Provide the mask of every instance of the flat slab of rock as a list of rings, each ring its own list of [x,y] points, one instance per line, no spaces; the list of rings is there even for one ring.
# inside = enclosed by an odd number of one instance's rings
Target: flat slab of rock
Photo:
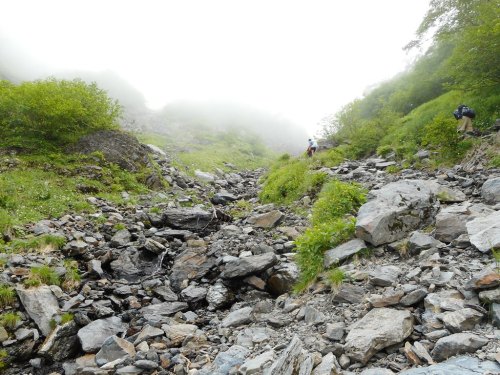
[[[134,358],[136,352],[133,344],[126,340],[115,336],[111,336],[106,339],[103,343],[101,348],[96,355],[95,359],[98,366],[102,366],[109,362],[111,362],[121,358],[128,357]]]
[[[331,267],[333,265],[337,264],[355,254],[362,250],[367,248],[366,244],[363,240],[359,239],[354,239],[332,249],[325,252],[324,259],[324,267],[327,268]]]
[[[162,303],[149,305],[141,309],[141,313],[143,314],[146,319],[155,320],[155,318],[159,318],[171,316],[180,311],[184,311],[188,309],[188,304],[184,302],[164,302]]]
[[[263,253],[265,254],[251,256],[243,258],[239,258],[231,261],[226,264],[223,272],[220,276],[227,279],[242,277],[253,274],[261,272],[269,268],[278,262],[278,259],[274,253]]]
[[[477,358],[468,356],[459,356],[461,357],[452,358],[445,362],[427,367],[416,368],[400,372],[400,375],[430,375],[434,374],[445,375],[468,375],[491,374],[495,374],[500,373],[500,364],[490,361],[481,361]]]
[[[271,367],[264,372],[265,375],[286,375],[293,374],[295,369],[299,367],[299,357],[301,353],[302,349],[302,343],[298,337],[294,336],[291,341],[289,345],[283,351],[278,358]]]
[[[162,221],[168,226],[175,229],[179,229],[197,231],[204,229],[215,219],[211,212],[205,211],[199,208],[184,208],[180,209],[170,209],[166,210],[163,214]]]
[[[128,325],[119,318],[114,316],[107,318],[94,321],[79,330],[77,335],[84,351],[88,353],[96,353],[102,346],[105,340],[109,337],[123,332],[127,329]]]
[[[246,307],[233,311],[226,316],[222,321],[221,326],[224,327],[235,327],[243,325],[251,322],[252,307]]]
[[[277,210],[275,210],[270,212],[262,214],[254,215],[247,218],[246,222],[251,225],[258,228],[272,228],[276,226],[280,223],[284,216],[284,214]]]
[[[209,365],[201,369],[196,375],[226,375],[230,373],[231,369],[236,368],[244,363],[245,359],[250,353],[248,349],[238,345],[232,345],[227,351],[218,353],[214,361]]]
[[[488,252],[493,249],[500,249],[500,211],[497,211],[487,216],[477,218],[466,223],[467,233],[468,233],[470,242],[480,251],[484,253]]]
[[[367,313],[362,319],[351,325],[349,333],[346,338],[345,350],[348,357],[365,365],[371,357],[379,351],[389,346],[400,343],[412,333],[413,329],[413,319],[409,311],[403,310],[397,310],[386,308],[376,308]]]
[[[431,353],[432,357],[437,361],[442,361],[458,354],[473,353],[490,341],[488,339],[471,333],[457,333],[442,338],[437,341]]]
[[[410,232],[420,228],[432,222],[436,209],[436,197],[426,182],[422,180],[404,180],[388,184],[381,188],[370,192],[371,199],[359,209],[356,222],[356,236],[376,246],[386,243],[390,243],[402,239]]]
[[[360,303],[363,301],[366,291],[362,287],[355,285],[347,283],[343,283],[338,290],[333,298],[333,302],[340,303],[349,303],[353,304]]]
[[[44,285],[39,287],[26,289],[21,287],[17,288],[16,291],[18,296],[27,313],[36,324],[44,336],[48,336],[52,330],[50,322],[59,311],[59,305],[57,299],[52,292],[49,286]]]
[[[397,280],[401,272],[400,268],[396,266],[386,265],[388,266],[377,266],[374,270],[369,272],[369,279],[372,284],[378,286],[383,286],[381,287],[389,286],[393,285]]]

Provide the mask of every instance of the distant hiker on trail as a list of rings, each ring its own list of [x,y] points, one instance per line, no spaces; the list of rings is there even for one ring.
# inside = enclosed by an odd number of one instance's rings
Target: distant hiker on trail
[[[461,133],[465,133],[471,135],[476,135],[476,131],[474,129],[472,125],[472,120],[475,116],[475,111],[467,106],[463,104],[458,106],[456,110],[452,113],[457,120],[462,120],[462,121],[457,130],[457,131]]]
[[[311,158],[316,151],[318,147],[318,145],[316,141],[311,139],[308,139],[308,143],[307,154]]]

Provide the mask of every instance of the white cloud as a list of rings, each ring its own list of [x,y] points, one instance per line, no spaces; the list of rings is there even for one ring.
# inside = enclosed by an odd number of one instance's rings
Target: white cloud
[[[428,0],[352,0],[348,1],[316,0],[210,0],[157,1],[81,0],[11,0],[0,2],[1,20],[0,35],[15,42],[18,48],[29,52],[33,59],[57,69],[113,70],[143,92],[150,105],[157,107],[176,99],[228,99],[267,109],[290,118],[311,129],[325,115],[336,111],[343,105],[360,95],[367,86],[392,76],[403,69],[409,60],[401,49],[411,39],[427,8]]]

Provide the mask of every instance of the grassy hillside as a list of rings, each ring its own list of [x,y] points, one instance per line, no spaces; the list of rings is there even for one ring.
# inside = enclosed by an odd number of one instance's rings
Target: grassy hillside
[[[158,133],[137,134],[138,139],[147,144],[152,144],[166,150],[174,159],[174,164],[191,173],[196,169],[207,171],[212,171],[217,168],[224,170],[229,170],[228,163],[240,169],[253,169],[266,166],[277,156],[274,152],[264,145],[261,139],[247,131],[221,130],[217,131],[198,126],[194,127],[187,126],[175,132],[170,131],[169,135]]]

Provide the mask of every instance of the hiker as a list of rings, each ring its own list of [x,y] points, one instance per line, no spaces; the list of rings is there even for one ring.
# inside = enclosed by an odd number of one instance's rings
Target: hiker
[[[475,111],[471,108],[463,104],[458,106],[456,110],[453,112],[454,116],[457,120],[462,120],[462,121],[457,130],[457,131],[461,133],[465,133],[471,135],[476,135],[476,132],[472,124],[472,120],[475,116]]]
[[[307,154],[311,158],[316,151],[318,147],[318,145],[316,141],[311,139],[308,139],[308,143]]]

